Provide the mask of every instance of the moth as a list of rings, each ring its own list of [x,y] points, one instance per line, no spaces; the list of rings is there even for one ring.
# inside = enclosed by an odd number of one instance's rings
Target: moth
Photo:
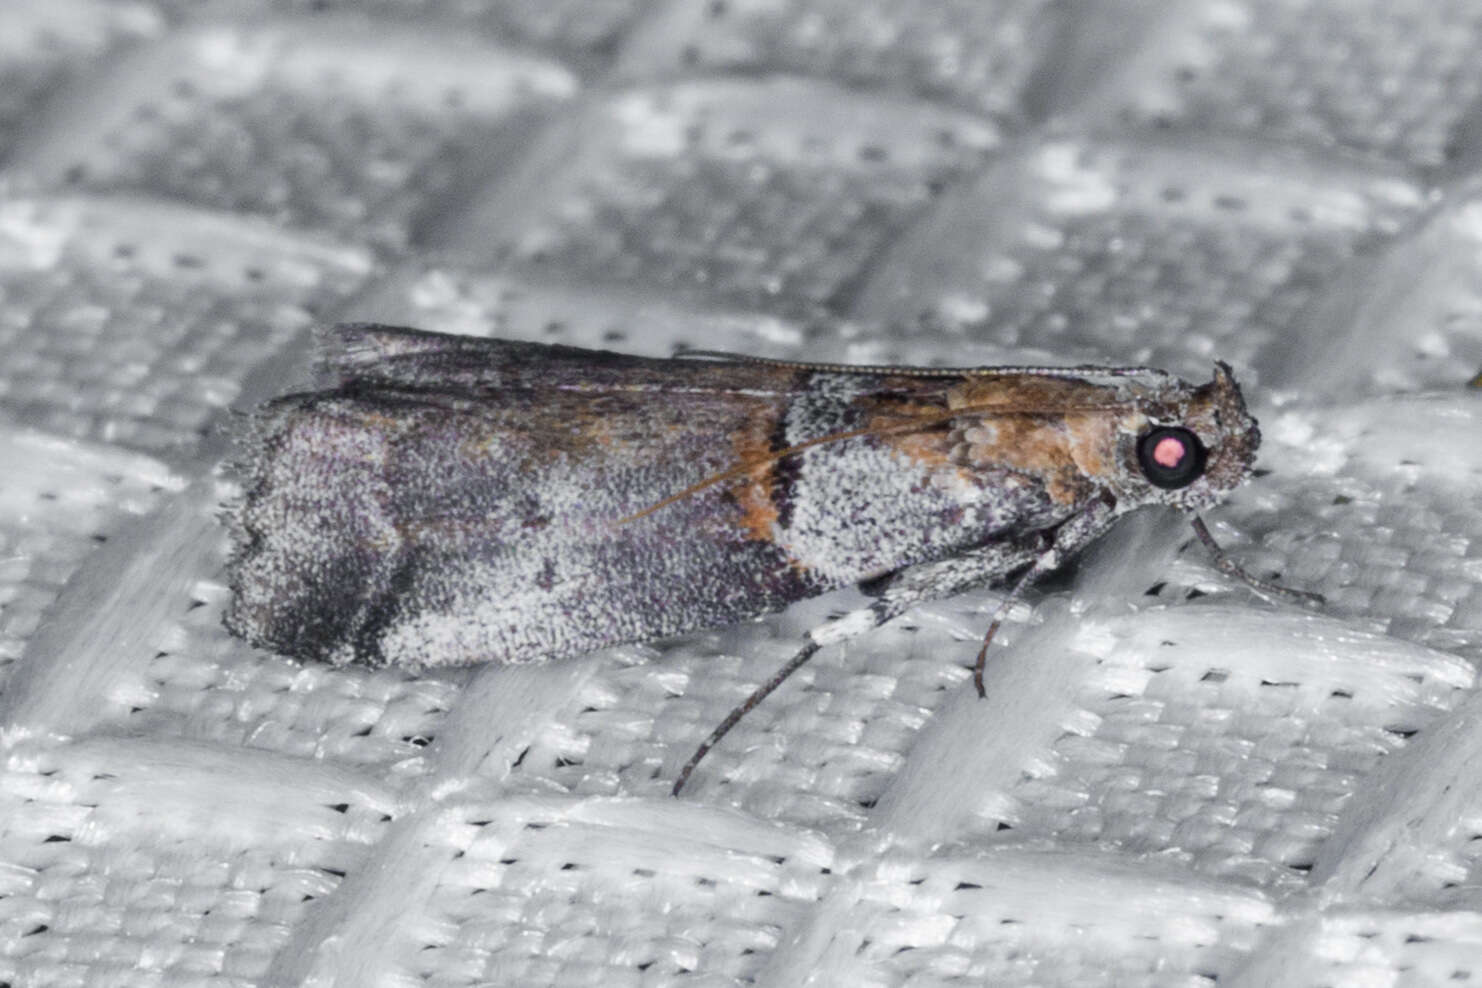
[[[998,367],[941,369],[788,363],[713,355],[655,359],[570,347],[463,337],[369,324],[338,325],[321,338],[323,389],[273,399],[250,418],[240,455],[241,499],[228,513],[234,537],[226,627],[253,644],[302,659],[406,666],[547,660],[741,621],[840,586],[862,584],[872,603],[811,631],[796,656],[715,730],[678,776],[676,794],[698,762],[732,725],[821,647],[882,623],[920,601],[1004,581],[1011,589],[990,626],[974,672],[979,693],[987,645],[1012,601],[1129,511],[1151,504],[1197,512],[1249,478],[1260,435],[1228,366],[1216,363],[1212,380],[1197,387],[1163,371],[1143,368]],[[1195,515],[1194,529],[1221,567],[1268,592],[1291,593],[1245,576],[1226,558]]]

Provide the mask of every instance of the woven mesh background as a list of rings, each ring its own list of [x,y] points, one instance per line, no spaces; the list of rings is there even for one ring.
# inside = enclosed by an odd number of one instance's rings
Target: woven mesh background
[[[194,2],[0,1],[0,983],[9,986],[934,985],[1019,984],[1430,985],[1482,978],[1482,390],[1465,386],[1482,363],[1482,14],[1472,0],[1218,0],[1175,4],[1033,0],[467,0]],[[752,624],[552,664],[415,673],[306,666],[237,643],[222,631],[224,535],[217,521],[232,414],[307,377],[309,326],[345,318],[665,354],[682,344],[793,358],[954,365],[1019,361],[1151,363],[1202,381],[1215,357],[1235,363],[1266,431],[1260,475],[1209,520],[1244,565],[1327,595],[1321,610],[1263,603],[1217,573],[1177,517],[1131,518],[1018,610],[993,650],[985,702],[965,682],[995,594],[936,602],[817,658],[711,753],[679,801],[666,790],[694,745],[818,623],[861,599],[841,592]]]

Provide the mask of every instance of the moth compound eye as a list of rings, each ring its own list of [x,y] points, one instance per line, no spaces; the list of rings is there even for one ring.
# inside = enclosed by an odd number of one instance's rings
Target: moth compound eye
[[[1139,461],[1143,473],[1152,484],[1162,489],[1175,489],[1186,487],[1203,474],[1207,452],[1198,438],[1191,430],[1179,427],[1156,427],[1139,437],[1137,449]]]

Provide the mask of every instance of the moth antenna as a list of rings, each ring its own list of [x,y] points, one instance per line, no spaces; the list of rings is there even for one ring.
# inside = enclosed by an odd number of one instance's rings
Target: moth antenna
[[[1148,376],[1170,380],[1177,376],[1163,369],[1138,366],[1119,366],[1079,365],[1075,366],[1013,365],[982,367],[952,367],[930,368],[888,365],[864,365],[824,362],[793,361],[715,350],[697,349],[679,351],[674,356],[679,359],[698,358],[725,360],[740,363],[833,373],[851,373],[929,378],[934,377],[986,377],[1019,375],[1053,377],[1078,376],[1100,376],[1115,377]]]
[[[1193,514],[1190,518],[1191,526],[1199,539],[1210,553],[1213,563],[1218,570],[1245,583],[1262,596],[1275,596],[1303,604],[1322,605],[1327,601],[1321,594],[1291,588],[1253,576],[1227,555],[1223,548],[1217,543],[1200,516]]]
[[[1055,407],[979,406],[964,406],[889,427],[869,427],[816,437],[709,476],[637,512],[617,520],[614,524],[620,526],[643,518],[711,487],[742,476],[756,469],[771,466],[811,448],[855,438],[913,432],[960,417],[1007,415],[1038,415],[1087,411],[1104,411],[1124,407],[1126,403],[1107,403]]]

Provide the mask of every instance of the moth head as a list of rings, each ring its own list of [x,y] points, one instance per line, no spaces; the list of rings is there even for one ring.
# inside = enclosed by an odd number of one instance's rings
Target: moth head
[[[1138,500],[1168,504],[1191,511],[1208,507],[1249,478],[1261,436],[1256,421],[1247,411],[1242,394],[1227,365],[1219,361],[1212,381],[1198,387],[1182,386],[1146,405],[1138,430],[1129,443],[1126,455],[1128,471],[1143,488]]]

